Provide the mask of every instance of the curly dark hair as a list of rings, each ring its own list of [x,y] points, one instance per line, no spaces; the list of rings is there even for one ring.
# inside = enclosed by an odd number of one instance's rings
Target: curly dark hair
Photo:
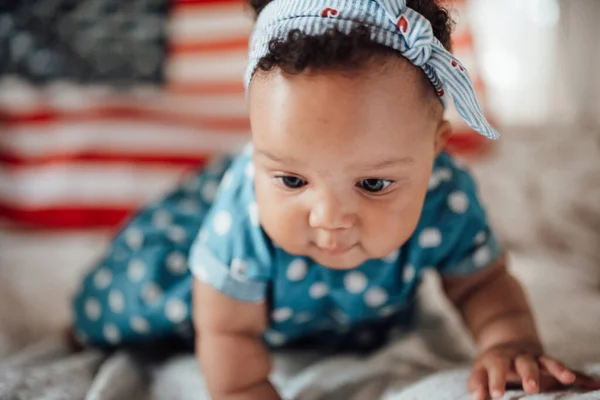
[[[297,30],[290,32],[285,39],[276,39],[271,42],[269,48],[269,53],[258,62],[258,69],[267,72],[275,68],[279,68],[286,73],[299,73],[307,69],[341,69],[345,70],[360,68],[376,57],[387,54],[394,54],[401,57],[397,52],[371,40],[369,29],[365,26],[357,25],[348,35],[336,29],[331,29],[320,35],[313,36],[307,35]],[[440,5],[438,0],[407,0],[407,5],[422,15],[430,21],[435,36],[449,51],[451,48],[451,33],[454,23],[451,18],[448,10]],[[271,0],[248,0],[257,17]]]

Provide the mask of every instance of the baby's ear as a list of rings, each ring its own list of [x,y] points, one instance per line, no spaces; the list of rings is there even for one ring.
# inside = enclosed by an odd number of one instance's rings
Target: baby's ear
[[[438,126],[435,137],[435,149],[436,155],[441,153],[445,148],[448,141],[452,133],[452,125],[446,120],[441,120]]]

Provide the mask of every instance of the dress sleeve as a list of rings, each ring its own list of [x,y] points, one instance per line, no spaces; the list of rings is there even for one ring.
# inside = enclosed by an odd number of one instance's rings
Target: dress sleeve
[[[477,187],[472,177],[466,170],[459,168],[449,156],[444,155],[436,162],[428,195],[424,206],[423,215],[413,240],[420,249],[421,264],[435,268],[441,275],[466,275],[490,266],[499,258],[502,252],[501,246],[487,219],[486,212],[478,197]]]
[[[251,157],[242,155],[232,165],[224,177],[214,202],[193,244],[189,260],[189,267],[196,278],[234,299],[247,302],[260,302],[266,300],[267,288],[272,276],[271,270],[273,247],[268,238],[260,226],[252,179],[252,164]]]

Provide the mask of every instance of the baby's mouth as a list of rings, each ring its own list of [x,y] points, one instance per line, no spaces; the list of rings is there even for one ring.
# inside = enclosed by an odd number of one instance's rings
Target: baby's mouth
[[[320,246],[316,244],[315,245],[318,250],[326,254],[334,256],[338,256],[343,255],[349,252],[357,246],[357,244],[349,245],[344,245],[324,246]]]

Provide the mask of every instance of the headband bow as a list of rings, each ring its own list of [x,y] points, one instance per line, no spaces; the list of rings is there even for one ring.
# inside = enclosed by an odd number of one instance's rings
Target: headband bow
[[[450,97],[463,120],[474,130],[491,139],[499,139],[499,134],[487,121],[476,98],[472,82],[467,71],[461,64],[434,36],[431,24],[424,16],[406,6],[406,0],[274,0],[265,7],[259,16],[251,38],[249,60],[245,78],[245,85],[247,90],[260,58],[268,54],[270,42],[274,39],[285,39],[290,31],[297,30],[309,35],[317,35],[325,33],[329,29],[334,28],[344,33],[350,33],[357,25],[364,25],[368,27],[375,42],[395,50],[416,66],[420,67],[431,82],[442,101],[446,106]]]

